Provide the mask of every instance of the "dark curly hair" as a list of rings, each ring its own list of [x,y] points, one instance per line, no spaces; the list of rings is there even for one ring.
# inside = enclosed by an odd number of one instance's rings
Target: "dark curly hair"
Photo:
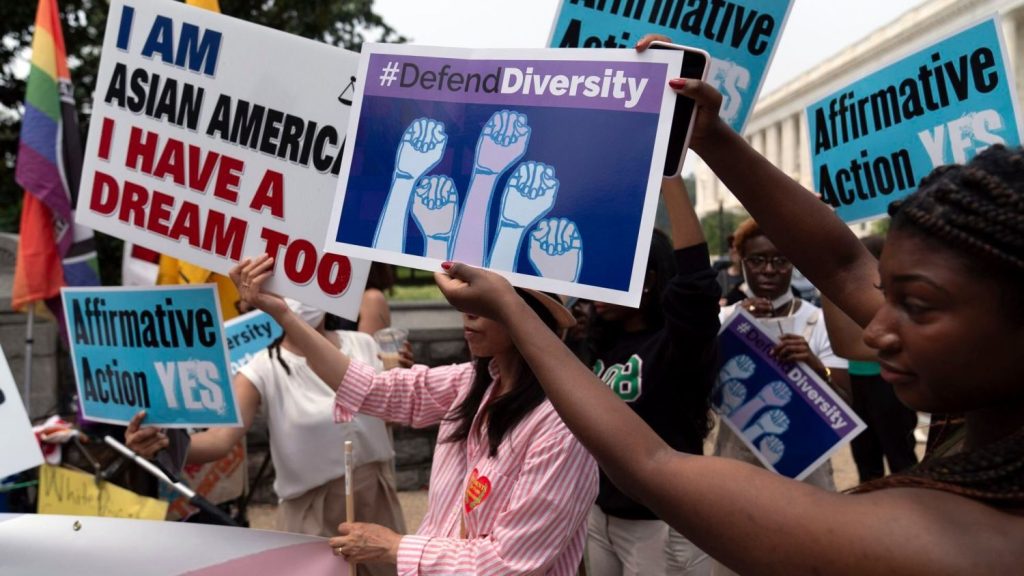
[[[1024,323],[1024,306],[1020,301],[1020,294],[1024,293],[1024,149],[995,145],[980,153],[966,165],[951,165],[938,168],[922,181],[917,191],[904,200],[893,203],[889,209],[893,231],[915,234],[941,244],[951,253],[959,255],[970,271],[1000,287],[1003,300],[1017,314],[1009,317]],[[982,501],[998,507],[1012,508],[1024,506],[1024,428],[996,443],[950,456],[929,458],[911,470],[858,486],[851,491],[858,493],[893,487],[924,487],[951,492]]]

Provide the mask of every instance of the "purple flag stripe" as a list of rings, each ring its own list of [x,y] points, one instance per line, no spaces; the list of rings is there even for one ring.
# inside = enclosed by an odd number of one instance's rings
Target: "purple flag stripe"
[[[16,180],[22,187],[35,195],[54,212],[54,216],[66,219],[70,217],[71,209],[70,202],[59,174],[57,166],[28,146],[21,144],[19,148],[18,161],[16,167]]]
[[[57,164],[56,151],[58,143],[57,138],[57,124],[48,116],[31,104],[26,103],[20,142],[30,147],[53,164]]]
[[[90,286],[99,284],[98,270],[95,268],[96,262],[96,253],[90,253],[77,260],[65,259],[63,262],[64,280],[66,285],[71,286]]]

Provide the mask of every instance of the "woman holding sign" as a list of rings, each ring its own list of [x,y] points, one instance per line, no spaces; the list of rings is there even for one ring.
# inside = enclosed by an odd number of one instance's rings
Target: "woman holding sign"
[[[595,302],[582,357],[605,383],[670,446],[685,453],[702,454],[704,441],[711,427],[709,398],[716,376],[716,347],[720,290],[702,230],[680,176],[662,181],[662,195],[672,228],[672,239],[656,229],[650,248],[640,308]],[[672,529],[650,509],[622,492],[605,474],[601,475],[599,495],[589,517],[588,542],[589,568],[594,576],[650,575],[701,576],[710,573],[711,564],[707,555]]]
[[[431,475],[428,510],[417,535],[403,536],[383,526],[369,523],[343,523],[338,528],[340,535],[329,542],[336,553],[356,562],[387,562],[397,564],[399,574],[534,574],[575,575],[583,555],[587,513],[597,493],[597,468],[593,459],[567,429],[545,397],[542,388],[501,325],[476,315],[464,315],[465,337],[476,362],[436,368],[420,366],[377,374],[372,368],[340,351],[289,309],[284,300],[260,289],[273,270],[274,261],[265,255],[254,260],[245,260],[231,272],[244,300],[272,315],[304,355],[315,374],[337,392],[332,403],[336,421],[350,421],[357,412],[416,427],[440,424]],[[575,324],[571,313],[555,299],[536,291],[514,292],[555,341],[561,341],[557,333]]]
[[[310,368],[300,349],[285,334],[259,353],[234,376],[233,385],[244,426],[232,428],[212,428],[191,436],[186,457],[186,464],[203,464],[223,458],[242,440],[261,409],[265,411],[275,473],[274,490],[279,499],[275,529],[283,531],[329,537],[346,517],[344,441],[353,440],[355,465],[351,480],[355,494],[355,516],[362,521],[373,522],[404,534],[405,526],[392,472],[393,452],[385,424],[377,418],[361,416],[346,424],[335,423],[331,407],[332,391]],[[365,363],[376,371],[383,369],[373,337],[360,332],[325,330],[325,312],[288,298],[287,307],[302,321],[343,353]],[[126,430],[126,443],[143,457],[149,457],[168,444],[168,438],[155,427],[139,427],[143,414],[139,413]],[[390,566],[366,564],[359,567],[360,575],[385,575],[393,572]]]
[[[905,404],[923,411],[965,412],[966,432],[958,445],[945,447],[914,469],[857,488],[852,495],[831,493],[733,460],[686,455],[672,450],[556,339],[539,331],[540,323],[500,276],[455,263],[437,278],[446,297],[463,311],[494,319],[504,325],[561,415],[617,485],[655,511],[711,555],[740,573],[813,574],[1006,574],[1019,572],[1024,540],[1024,390],[1019,380],[1019,356],[1024,347],[1024,258],[1024,151],[993,147],[965,165],[940,168],[922,182],[916,193],[893,207],[893,226],[879,263],[827,206],[759,155],[717,117],[721,96],[703,82],[679,79],[672,86],[701,105],[691,144],[792,260],[832,301],[866,329],[865,339],[878,353],[885,377]]]
[[[812,303],[794,295],[792,288],[794,265],[778,248],[753,219],[747,219],[737,228],[734,235],[734,242],[740,258],[741,268],[745,281],[740,287],[746,298],[721,310],[720,317],[723,321],[731,316],[738,305],[762,322],[766,329],[779,337],[780,342],[771,353],[781,362],[803,362],[829,385],[843,393],[849,389],[848,362],[833,353],[821,310]],[[722,425],[716,440],[715,455],[741,460],[753,464],[759,464],[758,458],[731,429]],[[835,491],[831,462],[827,460],[804,479],[808,484]],[[727,391],[719,390],[718,394],[728,395]]]

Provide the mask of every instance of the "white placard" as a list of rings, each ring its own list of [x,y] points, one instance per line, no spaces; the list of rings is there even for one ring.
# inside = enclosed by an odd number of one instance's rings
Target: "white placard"
[[[358,54],[179,3],[114,0],[111,4],[99,71],[76,219],[87,226],[223,274],[242,258],[267,253],[276,256],[275,273],[267,285],[268,289],[355,320],[370,263],[323,252],[323,243],[337,180],[350,111],[348,95],[353,91]]]
[[[0,479],[7,476],[41,465],[43,461],[43,455],[33,432],[32,427],[5,355],[0,348],[0,436],[3,440],[0,444]]]

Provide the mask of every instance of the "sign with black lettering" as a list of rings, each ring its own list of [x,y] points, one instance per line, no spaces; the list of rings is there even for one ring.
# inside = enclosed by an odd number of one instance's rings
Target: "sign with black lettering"
[[[151,288],[122,287],[114,288],[63,288],[62,295],[79,397],[85,419],[125,425],[140,410],[146,410],[146,424],[168,427],[240,426],[241,420],[231,382],[231,375],[218,300],[213,285]]]
[[[77,213],[79,223],[223,274],[242,258],[268,253],[277,259],[268,289],[355,320],[370,263],[323,251],[323,242],[343,151],[350,106],[341,95],[353,86],[358,54],[182,4],[116,0],[111,2],[98,77]]]
[[[736,132],[742,132],[759,93],[792,6],[791,0],[562,0],[552,30],[548,46],[564,48],[630,48],[647,33],[664,34],[677,43],[702,49],[712,56],[707,80],[724,96],[720,115]]]
[[[948,164],[962,164],[992,144],[1019,145],[1022,140],[1017,98],[998,19],[993,17],[936,43],[827,96],[807,109],[815,188],[845,222],[857,222],[885,215],[889,204],[912,193],[934,168]]]

